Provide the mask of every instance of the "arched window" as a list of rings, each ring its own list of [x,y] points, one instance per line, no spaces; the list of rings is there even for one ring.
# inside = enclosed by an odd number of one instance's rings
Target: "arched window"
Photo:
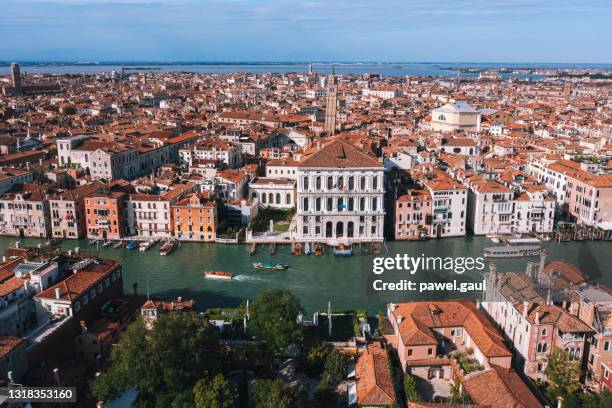
[[[328,197],[327,199],[327,203],[326,210],[328,211],[332,211],[333,209],[333,199],[332,197]]]
[[[378,177],[376,176],[374,176],[372,180],[372,186],[373,190],[377,190],[378,188]]]
[[[542,337],[543,336],[546,336],[547,335],[547,331],[546,328],[543,328],[541,332]]]
[[[446,119],[445,115],[442,114],[438,116],[438,120],[443,121],[447,120]]]
[[[372,211],[377,211],[378,204],[377,197],[374,197],[372,200]]]
[[[320,190],[321,188],[321,176],[317,176],[315,180],[315,184],[316,190]]]
[[[360,199],[359,209],[360,211],[364,211],[365,209],[365,199],[366,198],[362,197]]]
[[[338,203],[337,205],[338,211],[344,211],[344,201],[342,197],[338,198]]]
[[[303,179],[303,188],[304,190],[308,190],[309,188],[309,177],[307,176],[306,175]]]
[[[348,211],[354,211],[354,199],[353,197],[349,197],[348,202]]]
[[[291,194],[287,193],[289,194],[286,194],[286,204],[290,205],[292,204],[291,201]]]
[[[355,187],[355,183],[354,176],[350,176],[348,182],[348,189],[349,191],[353,191]]]
[[[281,197],[280,193],[276,193],[276,204],[281,204]]]
[[[267,201],[267,195],[266,193],[262,193],[261,196],[262,202],[264,205]]]
[[[309,209],[309,198],[307,197],[305,197],[303,201],[303,209],[304,211],[308,211]]]
[[[330,175],[327,179],[327,190],[332,190],[333,188],[333,177],[331,176]]]
[[[364,176],[362,176],[360,180],[360,190],[362,190],[362,191],[366,189],[366,177]]]
[[[316,197],[315,202],[315,210],[317,211],[321,211],[321,197]]]

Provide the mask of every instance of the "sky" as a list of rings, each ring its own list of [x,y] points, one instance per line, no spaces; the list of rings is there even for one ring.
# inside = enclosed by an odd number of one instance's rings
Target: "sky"
[[[612,63],[612,0],[309,0],[0,0],[0,60],[14,61],[367,61],[390,62],[496,62]]]

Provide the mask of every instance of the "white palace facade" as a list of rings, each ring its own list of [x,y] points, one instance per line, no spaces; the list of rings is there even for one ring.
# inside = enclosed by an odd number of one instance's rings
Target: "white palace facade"
[[[323,242],[331,245],[345,243],[382,241],[384,224],[384,167],[376,158],[341,140],[333,140],[325,145],[317,148],[305,156],[298,166],[297,205],[297,224],[296,239],[300,241]]]

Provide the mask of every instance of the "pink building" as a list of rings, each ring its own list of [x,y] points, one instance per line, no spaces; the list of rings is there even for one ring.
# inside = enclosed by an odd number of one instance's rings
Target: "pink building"
[[[395,240],[416,240],[431,236],[431,221],[433,208],[431,194],[426,190],[410,190],[407,194],[399,196],[396,201],[395,216]]]
[[[569,210],[571,215],[576,218],[578,224],[603,227],[604,229],[608,229],[612,228],[612,175],[608,174],[604,175],[593,175],[585,171],[580,171],[575,174],[575,177],[568,177],[567,186],[569,194]]]

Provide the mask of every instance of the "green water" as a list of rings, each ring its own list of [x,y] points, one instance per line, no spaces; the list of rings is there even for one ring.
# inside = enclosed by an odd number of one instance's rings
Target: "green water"
[[[373,314],[384,309],[384,304],[369,302],[364,295],[362,277],[362,263],[370,261],[355,249],[356,256],[348,258],[337,258],[329,251],[323,256],[293,256],[288,245],[278,246],[276,255],[270,255],[268,246],[259,246],[257,254],[250,257],[247,245],[236,245],[184,243],[165,258],[159,255],[159,244],[144,253],[134,250],[107,248],[99,248],[99,256],[123,261],[125,292],[131,294],[133,282],[138,282],[140,294],[146,293],[148,287],[152,296],[167,297],[181,296],[197,300],[198,309],[235,306],[246,299],[252,299],[263,290],[273,287],[291,289],[298,297],[305,310],[309,313],[326,308],[329,300],[335,309],[362,308]],[[568,259],[592,277],[612,287],[612,242],[597,242],[547,243],[548,260]],[[493,245],[486,237],[469,237],[415,242],[389,242],[386,247],[393,252],[404,252],[417,257],[422,253],[427,256],[482,257],[484,247]],[[523,271],[528,260],[538,260],[533,258],[524,259],[495,260],[499,271]],[[291,267],[285,271],[255,270],[250,264],[256,261],[285,262]],[[217,270],[232,272],[237,278],[231,281],[216,281],[203,278],[202,271]],[[81,250],[95,250],[85,240],[77,241],[66,240],[60,245],[66,250],[79,246]],[[0,251],[14,244],[18,239],[10,237],[1,237],[0,242]],[[22,245],[34,245],[44,241],[33,239],[19,239]]]

